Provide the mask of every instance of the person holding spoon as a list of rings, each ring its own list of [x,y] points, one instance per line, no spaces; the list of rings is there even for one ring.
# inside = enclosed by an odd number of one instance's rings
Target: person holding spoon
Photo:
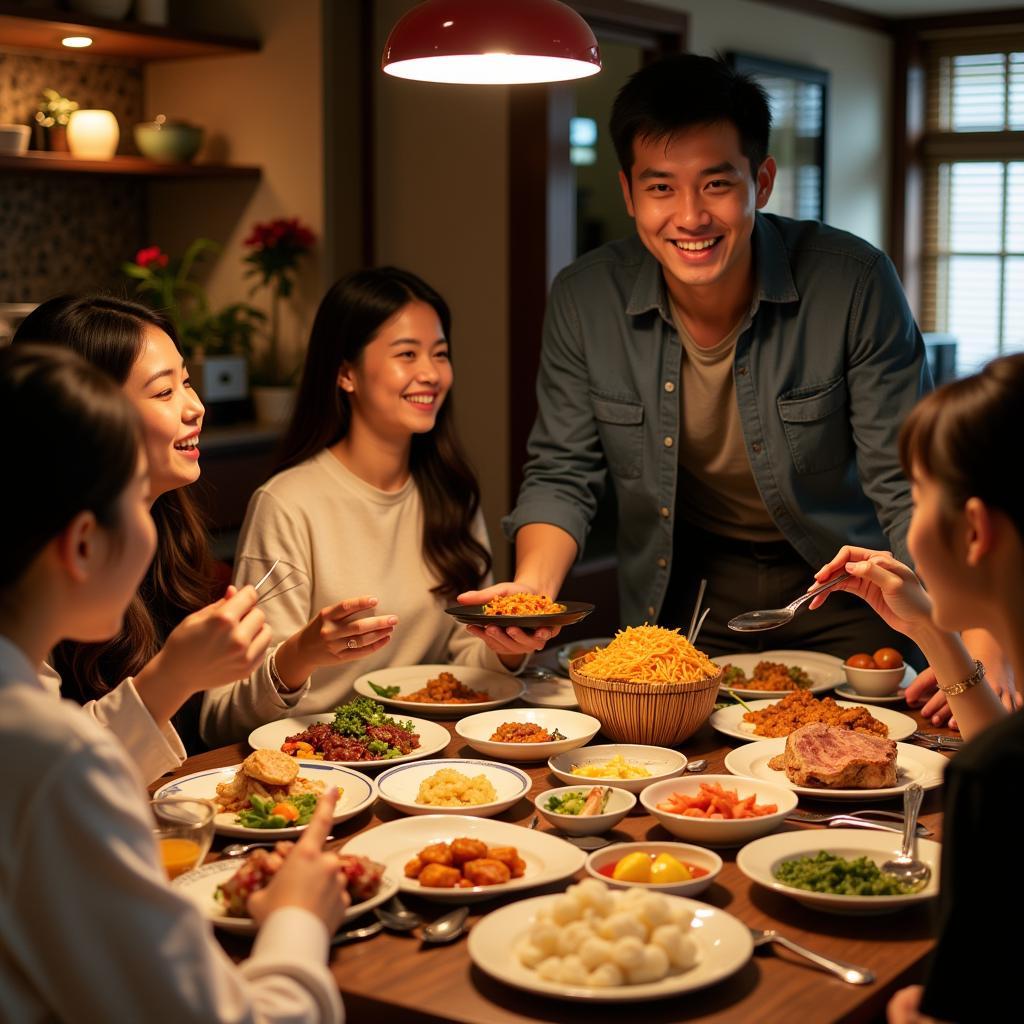
[[[1024,353],[993,360],[979,373],[941,387],[916,405],[900,432],[901,461],[912,482],[914,508],[907,539],[918,573],[889,553],[847,545],[815,575],[822,582],[845,570],[852,577],[835,586],[861,598],[893,628],[914,640],[926,654],[967,742],[947,768],[944,787],[946,813],[942,859],[938,941],[926,983],[899,991],[888,1006],[891,1024],[919,1024],[934,1020],[999,1020],[1016,1003],[1017,981],[993,960],[993,945],[988,940],[993,906],[1009,922],[1024,914],[1022,890],[1013,877],[985,867],[988,860],[1000,862],[1006,849],[1007,809],[1016,806],[1024,774],[1024,714],[1008,714],[985,681],[985,667],[969,653],[960,636],[967,629],[988,629],[1010,658],[1017,687],[1024,685],[1024,490],[1018,470],[1017,433],[1024,408]],[[810,602],[813,609],[828,600],[827,592]]]
[[[151,508],[158,535],[157,552],[116,636],[102,643],[63,642],[51,655],[50,687],[83,705],[125,743],[147,781],[179,766],[187,753],[203,749],[200,733],[201,693],[245,677],[278,718],[284,716],[303,691],[276,686],[270,633],[253,587],[229,588],[221,595],[203,521],[188,487],[200,477],[200,441],[205,409],[192,386],[171,322],[140,304],[104,296],[62,296],[42,303],[20,324],[12,343],[32,342],[70,348],[117,381],[140,415],[148,464]],[[309,660],[355,659],[365,654],[361,643],[348,650],[342,637],[365,629],[371,599],[360,599],[323,612],[298,631]]]
[[[312,821],[277,876],[250,904],[261,927],[250,957],[237,967],[224,955],[199,907],[169,886],[158,854],[147,797],[137,769],[113,734],[74,702],[55,699],[37,675],[37,665],[64,640],[96,644],[117,636],[160,539],[152,519],[142,420],[114,381],[65,348],[19,344],[0,350],[0,418],[5,436],[26,439],[9,447],[8,464],[19,487],[17,500],[6,503],[5,522],[15,543],[5,544],[0,560],[0,769],[6,782],[7,813],[0,846],[0,1021],[178,1021],[340,1024],[343,1014],[336,983],[325,963],[329,935],[342,921],[349,900],[336,856],[323,852],[336,796],[322,796]]]
[[[288,636],[340,593],[374,590],[389,614],[360,623],[365,629],[347,642],[361,645],[364,656],[357,667],[341,658],[325,664],[310,659],[301,645],[282,644],[275,663],[282,687],[297,685],[312,673],[312,684],[293,705],[292,715],[329,711],[349,696],[357,676],[386,666],[457,662],[508,672],[525,666],[522,652],[495,655],[471,640],[443,609],[460,592],[489,583],[491,559],[477,483],[455,434],[452,398],[451,315],[443,298],[418,276],[395,267],[355,271],[334,284],[322,300],[312,327],[301,383],[276,474],[252,496],[238,543],[235,582],[258,579],[276,557],[287,572],[263,604],[274,637]],[[249,682],[207,693],[203,714],[204,736],[226,742],[244,737],[251,729],[281,716]]]

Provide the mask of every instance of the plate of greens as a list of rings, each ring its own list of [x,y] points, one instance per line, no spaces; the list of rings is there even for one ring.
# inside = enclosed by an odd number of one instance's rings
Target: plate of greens
[[[332,820],[337,823],[355,816],[374,803],[378,795],[374,781],[358,771],[329,762],[301,760],[297,779],[313,784],[318,793],[306,792],[296,795],[273,794],[281,799],[269,800],[255,793],[249,797],[249,806],[235,811],[221,811],[215,815],[214,826],[218,833],[230,836],[273,840],[299,835],[306,827],[316,805],[318,794],[331,787],[341,790]],[[218,785],[232,783],[242,765],[233,765],[198,772],[167,783],[156,792],[155,798],[174,796],[217,801]],[[273,811],[283,803],[291,804],[300,814],[289,821]]]
[[[261,726],[249,734],[248,741],[253,749],[267,748],[281,750],[303,760],[318,760],[362,770],[429,757],[445,749],[452,740],[449,731],[438,723],[421,719],[389,715],[383,705],[366,697],[359,696],[330,713],[287,718]]]

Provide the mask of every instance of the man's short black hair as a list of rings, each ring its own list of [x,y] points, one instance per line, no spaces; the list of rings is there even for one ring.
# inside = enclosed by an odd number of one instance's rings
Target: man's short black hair
[[[610,130],[621,167],[629,179],[634,158],[633,143],[635,139],[652,140],[670,137],[681,130],[696,126],[724,122],[733,123],[739,134],[741,150],[750,162],[751,174],[755,177],[768,152],[771,114],[766,93],[753,79],[734,70],[723,59],[680,53],[648,65],[632,75],[619,92],[613,106],[610,122]]]

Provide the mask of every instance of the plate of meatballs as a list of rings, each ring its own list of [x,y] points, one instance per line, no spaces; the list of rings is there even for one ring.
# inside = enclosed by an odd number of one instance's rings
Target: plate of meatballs
[[[586,862],[583,851],[550,834],[499,821],[459,815],[424,815],[387,822],[352,838],[345,846],[345,852],[369,857],[383,864],[388,875],[399,880],[399,891],[442,902],[471,902],[542,886],[573,876]]]

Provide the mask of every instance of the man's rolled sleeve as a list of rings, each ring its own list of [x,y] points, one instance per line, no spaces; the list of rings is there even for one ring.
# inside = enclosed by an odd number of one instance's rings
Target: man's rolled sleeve
[[[503,520],[503,529],[511,541],[520,527],[535,522],[549,523],[566,531],[576,540],[578,556],[583,551],[590,525],[607,482],[607,469],[590,398],[588,370],[580,323],[565,271],[554,283],[545,316],[541,362],[537,382],[538,414],[529,439],[525,477],[515,510]]]

